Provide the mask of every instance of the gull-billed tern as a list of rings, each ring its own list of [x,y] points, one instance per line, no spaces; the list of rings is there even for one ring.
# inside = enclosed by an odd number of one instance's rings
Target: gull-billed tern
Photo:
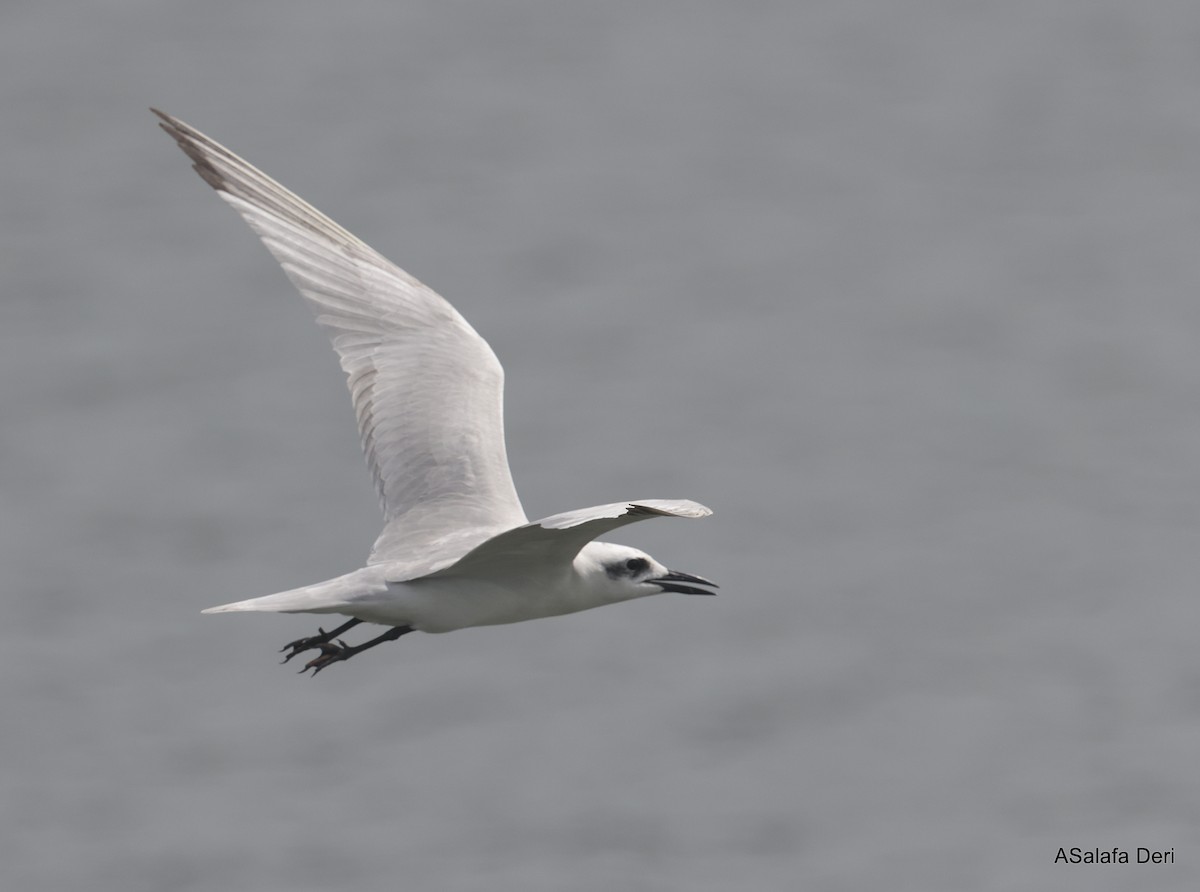
[[[338,627],[287,644],[285,661],[311,649],[319,652],[301,671],[320,669],[414,630],[432,633],[555,616],[660,593],[713,594],[714,582],[670,569],[639,549],[593,540],[616,528],[651,517],[705,517],[711,510],[690,500],[641,499],[574,510],[529,523],[515,491],[506,456],[502,418],[503,370],[489,346],[446,300],[246,161],[179,119],[153,109],[204,180],[249,223],[307,301],[330,338],[348,379],[365,456],[380,496],[385,524],[363,568],[321,583],[206,609],[204,613],[250,611],[341,614],[351,619]],[[338,637],[362,622],[389,626],[388,631],[355,647]]]

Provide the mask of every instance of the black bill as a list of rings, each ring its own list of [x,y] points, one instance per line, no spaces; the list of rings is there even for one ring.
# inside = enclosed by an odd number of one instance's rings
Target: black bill
[[[698,576],[680,572],[670,571],[665,575],[648,581],[660,586],[664,592],[671,592],[692,595],[715,595],[715,592],[684,583],[690,583],[717,588],[717,584]]]

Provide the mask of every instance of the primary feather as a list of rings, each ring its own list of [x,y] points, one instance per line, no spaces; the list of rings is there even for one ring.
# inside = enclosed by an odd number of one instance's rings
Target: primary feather
[[[253,228],[315,312],[317,322],[326,330],[347,376],[365,456],[381,501],[385,525],[371,552],[368,563],[381,563],[428,548],[438,548],[446,530],[459,530],[458,538],[477,541],[527,521],[509,471],[503,432],[503,369],[487,343],[447,301],[316,209],[212,139],[170,115],[155,110],[166,130],[192,160],[195,169]]]

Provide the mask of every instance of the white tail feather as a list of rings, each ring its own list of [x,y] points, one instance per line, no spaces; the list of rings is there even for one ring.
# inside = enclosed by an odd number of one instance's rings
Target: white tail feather
[[[387,586],[379,567],[368,567],[324,582],[287,591],[212,607],[200,611],[205,614],[232,612],[306,612],[321,613],[336,612],[349,604],[352,599],[386,591]]]

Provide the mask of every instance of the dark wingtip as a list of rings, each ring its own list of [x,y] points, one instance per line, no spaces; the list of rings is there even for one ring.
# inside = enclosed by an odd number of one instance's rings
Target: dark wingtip
[[[225,177],[218,169],[205,151],[205,143],[212,143],[209,139],[182,121],[154,107],[149,110],[160,118],[159,127],[172,137],[179,147],[193,162],[193,168],[208,185],[219,191],[228,191],[228,185]],[[212,144],[215,148],[220,149],[216,144]]]

